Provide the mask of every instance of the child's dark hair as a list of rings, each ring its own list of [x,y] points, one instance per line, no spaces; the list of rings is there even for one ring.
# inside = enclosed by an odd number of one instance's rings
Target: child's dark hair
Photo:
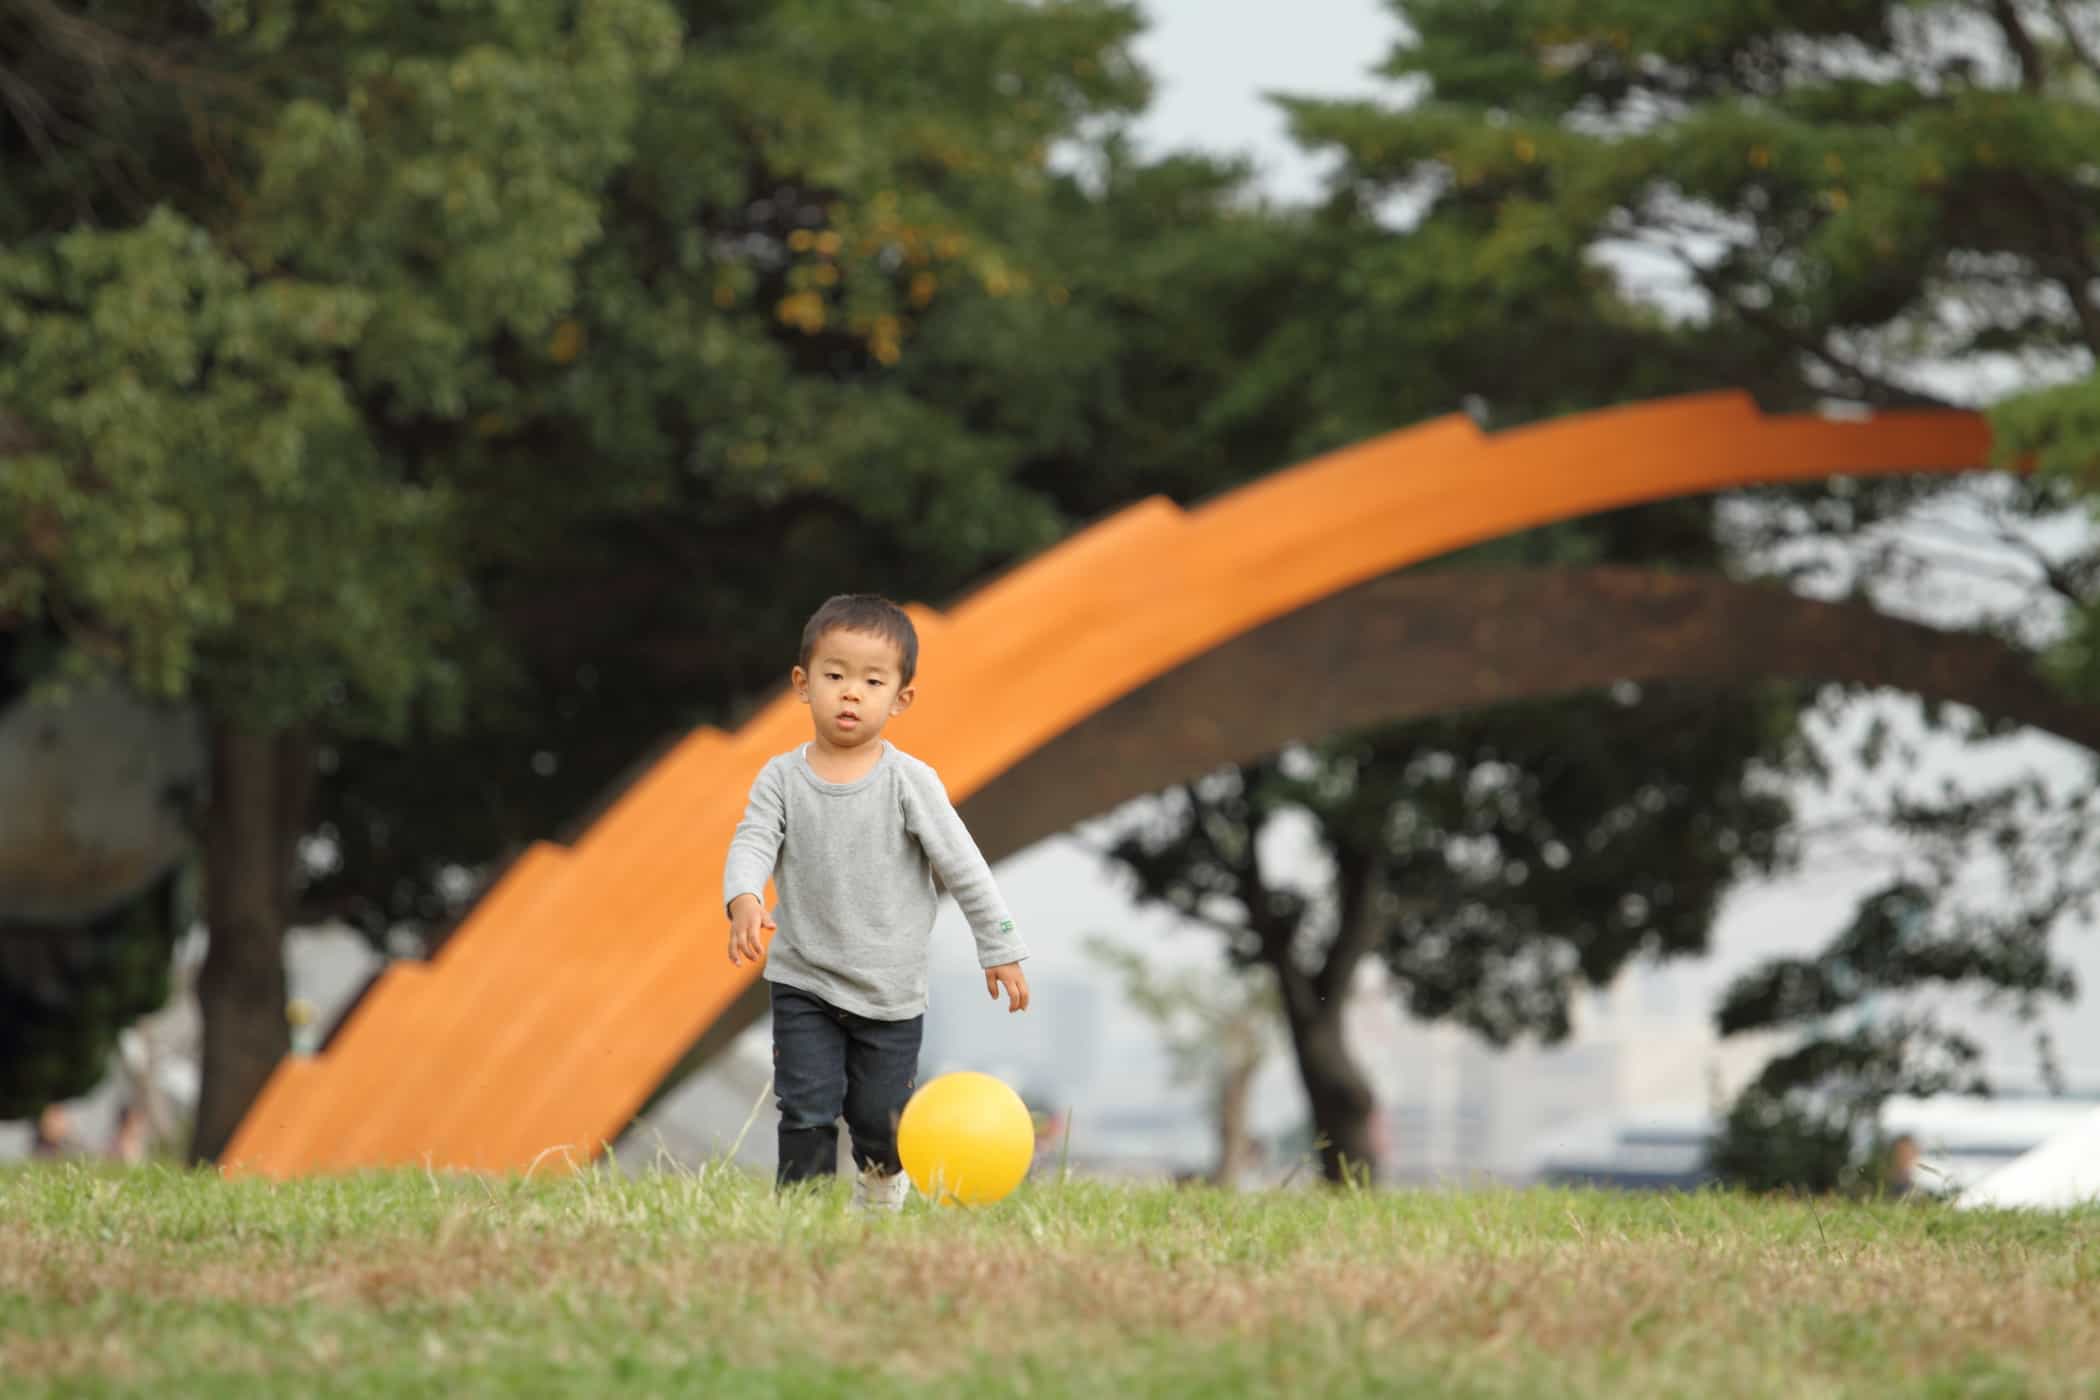
[[[835,595],[818,608],[806,623],[802,636],[798,665],[807,670],[817,641],[828,632],[838,630],[878,637],[895,645],[900,655],[900,689],[914,680],[918,655],[918,639],[915,627],[906,612],[888,599],[872,594]]]

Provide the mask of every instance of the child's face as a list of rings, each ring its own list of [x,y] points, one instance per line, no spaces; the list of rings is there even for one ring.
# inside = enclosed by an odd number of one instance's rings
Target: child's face
[[[907,710],[915,692],[901,683],[901,657],[896,645],[880,637],[835,629],[820,636],[812,650],[808,668],[795,667],[793,685],[803,702],[810,705],[817,738],[834,748],[854,748],[876,741],[891,718]]]

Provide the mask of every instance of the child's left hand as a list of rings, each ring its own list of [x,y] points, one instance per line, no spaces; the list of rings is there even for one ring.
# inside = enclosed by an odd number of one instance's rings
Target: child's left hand
[[[1029,1003],[1028,983],[1019,963],[1015,962],[987,968],[985,974],[988,993],[994,1000],[998,999],[1001,988],[1006,991],[1010,1013],[1026,1011]]]

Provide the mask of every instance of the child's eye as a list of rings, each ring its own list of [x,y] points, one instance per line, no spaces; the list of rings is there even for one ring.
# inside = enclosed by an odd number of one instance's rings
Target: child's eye
[[[832,681],[838,681],[842,679],[841,673],[832,672],[826,672],[825,679]]]
[[[881,679],[875,678],[869,678],[868,685],[872,688],[880,688],[884,683]]]

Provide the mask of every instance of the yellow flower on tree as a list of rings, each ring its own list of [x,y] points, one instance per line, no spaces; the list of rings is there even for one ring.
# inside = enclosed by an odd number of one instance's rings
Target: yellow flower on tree
[[[868,343],[871,354],[881,363],[887,366],[896,364],[901,357],[902,324],[895,316],[882,316],[876,320],[869,336]]]
[[[580,355],[585,343],[585,334],[581,325],[573,319],[565,319],[556,326],[549,339],[547,352],[556,364],[567,364],[572,362]]]
[[[776,307],[776,315],[781,322],[796,327],[807,334],[812,334],[824,328],[827,318],[824,299],[815,291],[800,291],[783,298]]]

